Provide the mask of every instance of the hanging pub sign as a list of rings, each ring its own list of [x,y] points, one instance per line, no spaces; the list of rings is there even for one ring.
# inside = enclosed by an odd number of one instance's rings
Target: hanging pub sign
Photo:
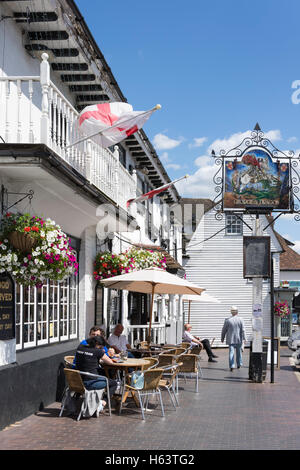
[[[223,208],[227,210],[244,209],[248,207],[255,208],[259,211],[259,208],[267,207],[273,210],[290,210],[290,163],[282,161],[274,161],[268,151],[263,148],[253,148],[246,150],[239,160],[225,160],[224,169],[224,178],[225,182],[224,189]]]
[[[243,265],[244,273],[244,278],[270,278],[271,274],[271,246],[270,237],[266,236],[243,236],[243,255],[244,267]]]
[[[15,338],[15,309],[14,286],[14,282],[9,274],[5,273],[0,275],[0,340],[9,340]]]

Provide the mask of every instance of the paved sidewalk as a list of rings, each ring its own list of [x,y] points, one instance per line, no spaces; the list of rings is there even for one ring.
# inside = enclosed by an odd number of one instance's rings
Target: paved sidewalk
[[[135,407],[123,411],[121,416],[113,412],[112,418],[104,414],[97,418],[83,419],[78,422],[72,417],[58,417],[60,407],[60,403],[53,403],[44,410],[13,425],[0,432],[0,450],[168,450],[295,450],[300,448],[300,412],[299,407],[300,389],[299,372],[295,373],[289,361],[291,351],[286,348],[281,348],[281,370],[275,369],[275,383],[271,385],[269,371],[265,383],[261,384],[248,382],[248,363],[249,349],[244,352],[244,367],[231,373],[228,369],[228,350],[214,350],[219,356],[218,363],[209,363],[204,353],[201,361],[204,377],[200,382],[198,395],[194,390],[194,380],[188,379],[186,383],[180,378],[180,407],[175,411],[164,391],[164,399],[166,415],[163,419],[159,408],[152,410],[143,422],[140,414]]]

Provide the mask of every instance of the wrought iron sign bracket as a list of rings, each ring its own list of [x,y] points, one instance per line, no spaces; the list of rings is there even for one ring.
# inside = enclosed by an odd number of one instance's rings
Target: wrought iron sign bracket
[[[299,171],[300,155],[297,157],[293,151],[282,151],[275,147],[271,141],[267,138],[261,130],[257,123],[250,136],[243,139],[241,143],[235,147],[227,151],[221,149],[218,155],[212,149],[211,156],[213,157],[218,168],[213,178],[217,195],[214,200],[214,204],[215,218],[222,221],[224,212],[229,212],[236,215],[235,211],[253,215],[263,214],[267,215],[273,212],[280,212],[274,221],[282,214],[294,214],[295,221],[300,221],[300,201],[299,197],[300,185],[300,175]],[[281,206],[281,192],[278,206],[265,204],[261,204],[262,199],[258,205],[247,205],[234,207],[224,204],[227,180],[226,177],[228,170],[227,166],[230,165],[231,175],[243,161],[244,157],[251,158],[248,154],[255,154],[255,150],[260,155],[267,155],[272,162],[273,166],[277,164],[277,172],[284,172],[288,175],[282,183],[281,188],[285,187],[283,195],[288,193],[289,203],[287,208]],[[263,157],[256,160],[257,171],[261,172],[265,170],[260,161],[264,162]],[[248,193],[241,193],[239,189],[239,192],[234,194],[242,194],[246,200]],[[245,165],[253,165],[252,162],[245,161]],[[248,174],[248,181],[252,175]],[[274,181],[276,176],[271,175]],[[237,217],[242,220],[242,217],[238,216]],[[265,229],[273,223],[271,222]],[[259,182],[261,179],[256,178]]]
[[[9,192],[2,184],[1,189],[1,215],[2,215],[13,207],[15,206],[27,198],[31,201],[33,197],[35,191],[31,190],[30,189],[28,193],[23,193]],[[12,195],[19,196],[21,196],[19,200],[9,206],[8,203],[8,197]],[[5,202],[6,199],[6,204]]]

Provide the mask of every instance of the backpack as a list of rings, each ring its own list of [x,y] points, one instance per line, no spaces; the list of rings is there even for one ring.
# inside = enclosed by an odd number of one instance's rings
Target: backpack
[[[140,371],[136,371],[132,373],[131,380],[131,385],[132,387],[140,390],[141,389],[143,389],[144,385],[144,373]]]

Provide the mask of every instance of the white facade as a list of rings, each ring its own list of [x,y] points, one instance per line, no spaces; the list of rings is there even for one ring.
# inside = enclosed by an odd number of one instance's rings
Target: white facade
[[[99,246],[98,234],[104,232],[113,239],[113,253],[121,252],[136,243],[160,245],[162,240],[169,239],[170,249],[177,243],[179,264],[181,261],[181,235],[179,230],[170,228],[169,204],[178,202],[178,193],[171,187],[164,198],[157,196],[143,208],[134,204],[127,210],[126,201],[141,194],[143,188],[150,190],[157,187],[153,177],[162,185],[170,181],[159,159],[143,131],[134,134],[134,140],[121,141],[121,147],[112,150],[102,148],[90,140],[79,146],[66,148],[76,137],[74,133],[74,123],[79,115],[78,100],[83,98],[73,89],[87,86],[82,73],[70,72],[69,78],[61,78],[64,71],[56,72],[54,66],[65,68],[86,65],[88,74],[96,76],[92,83],[108,101],[125,101],[118,86],[104,69],[106,65],[104,59],[93,59],[93,44],[84,31],[80,37],[75,29],[76,15],[65,0],[33,0],[29,2],[1,2],[0,15],[3,19],[0,23],[1,60],[0,65],[0,183],[8,194],[8,207],[19,198],[11,193],[28,193],[31,189],[35,194],[30,204],[27,198],[11,210],[52,218],[69,235],[77,239],[80,244],[78,284],[76,294],[77,321],[75,330],[64,330],[63,324],[64,306],[58,306],[58,298],[68,292],[66,286],[45,286],[41,297],[49,300],[41,300],[34,288],[19,313],[24,321],[27,310],[33,313],[26,323],[26,333],[34,329],[29,341],[24,340],[25,332],[20,328],[22,338],[17,346],[19,350],[51,343],[54,337],[59,340],[84,339],[95,320],[95,287],[93,263]],[[13,18],[21,12],[31,10],[54,13],[58,19],[47,24],[45,38],[34,39],[34,34],[45,28],[45,21],[18,22]],[[176,319],[181,310],[177,306],[175,312],[163,301],[159,311],[160,319],[156,328],[162,340],[165,336],[165,325],[167,321]],[[14,362],[16,345],[14,340],[8,344],[0,341],[0,366]],[[68,42],[52,40],[49,34],[55,30],[67,32]],[[129,333],[129,325],[126,316],[126,301],[123,301],[122,318]],[[54,309],[57,335],[53,335],[50,317]],[[56,53],[67,49],[78,51],[75,60],[70,54]],[[48,325],[44,337],[40,331],[43,321]],[[41,319],[41,308],[45,304],[45,318]],[[103,216],[103,205],[108,209],[108,217]],[[107,231],[108,218],[113,228]],[[93,103],[81,101],[83,107]],[[26,298],[21,288],[20,296]]]
[[[233,304],[238,307],[240,316],[244,317],[247,340],[250,341],[252,337],[252,281],[243,278],[243,235],[250,235],[254,233],[243,223],[242,235],[226,234],[225,227],[225,214],[222,220],[216,220],[213,208],[203,216],[186,248],[187,257],[184,263],[187,279],[206,289],[207,293],[219,299],[221,303],[209,303],[191,302],[191,323],[193,327],[193,333],[202,338],[208,338],[211,342],[214,338],[214,346],[221,346],[221,331],[225,318],[230,317],[230,308]],[[271,321],[270,316],[270,281],[263,281],[263,336],[270,336]],[[281,247],[270,226],[263,233],[271,238],[271,247],[274,263],[274,286],[279,286],[279,258]],[[245,215],[243,220],[250,226],[254,228],[255,219]],[[263,229],[269,223],[264,216],[260,216],[260,222]],[[185,312],[185,322],[187,322],[188,311],[186,307]]]

